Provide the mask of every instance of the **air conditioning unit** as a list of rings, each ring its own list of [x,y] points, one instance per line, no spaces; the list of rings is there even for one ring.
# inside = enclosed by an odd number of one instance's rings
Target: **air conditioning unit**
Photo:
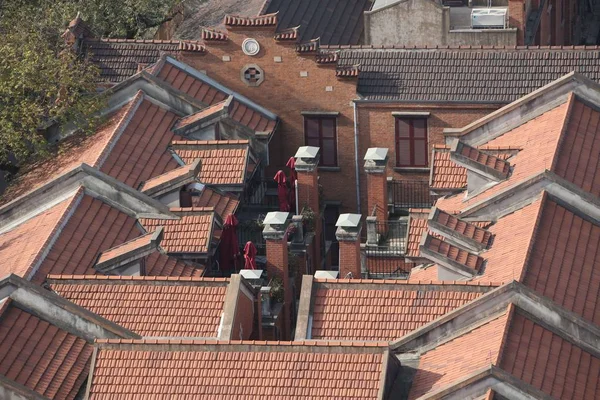
[[[471,13],[471,29],[506,29],[507,12],[507,8],[488,8],[484,9],[473,9]]]

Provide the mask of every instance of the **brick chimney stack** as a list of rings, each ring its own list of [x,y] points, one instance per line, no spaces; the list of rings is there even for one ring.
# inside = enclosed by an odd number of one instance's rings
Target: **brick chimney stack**
[[[320,156],[318,147],[308,146],[304,146],[299,148],[295,155],[296,162],[295,167],[298,177],[297,183],[298,201],[298,208],[301,212],[304,207],[310,207],[315,215],[314,223],[315,243],[314,250],[315,269],[321,269],[322,261],[321,251],[322,229],[322,221],[320,217],[319,189],[318,180],[318,165]]]
[[[288,250],[288,240],[287,229],[290,222],[290,213],[286,212],[269,212],[263,221],[265,226],[263,230],[263,236],[266,242],[266,268],[269,279],[278,278],[282,280],[284,291],[284,301],[282,313],[279,318],[282,318],[282,325],[281,340],[291,340],[291,307],[293,295],[289,275]]]
[[[367,194],[368,216],[372,216],[370,215],[375,208],[377,220],[385,223],[388,219],[388,197],[387,172],[388,148],[369,148],[364,158],[365,162],[364,168],[367,175]]]
[[[339,279],[345,279],[349,278],[358,279],[362,278],[361,258],[360,249],[361,232],[362,224],[360,214],[341,214],[336,224],[336,237],[339,243],[339,250],[340,270]]]

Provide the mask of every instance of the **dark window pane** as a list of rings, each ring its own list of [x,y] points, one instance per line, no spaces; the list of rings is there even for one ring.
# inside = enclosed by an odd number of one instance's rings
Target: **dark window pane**
[[[413,119],[412,122],[413,123],[414,135],[415,138],[426,138],[426,120],[424,119]]]
[[[397,166],[411,166],[411,144],[410,140],[402,139],[398,141],[397,160]]]
[[[307,137],[319,137],[319,120],[314,118],[307,118],[305,122],[306,132],[305,132]]]
[[[309,146],[320,147],[320,142],[318,137],[316,138],[307,137],[306,141],[306,145]]]
[[[336,128],[335,123],[335,119],[330,118],[326,118],[321,120],[322,128],[322,134],[324,138],[334,138],[335,136],[335,130]]]
[[[427,140],[414,140],[414,166],[419,167],[427,167]]]
[[[399,138],[408,138],[410,135],[410,120],[406,120],[397,118],[397,134]]]
[[[335,153],[335,141],[330,139],[323,139],[323,148],[321,149],[322,153],[321,157],[322,161],[322,165],[327,166],[336,166]]]

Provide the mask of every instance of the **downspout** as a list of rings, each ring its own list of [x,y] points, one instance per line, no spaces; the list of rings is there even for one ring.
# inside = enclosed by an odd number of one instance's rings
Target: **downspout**
[[[361,214],[361,210],[360,187],[359,165],[358,156],[358,115],[356,103],[357,102],[353,101],[354,119],[354,135],[355,157],[355,162],[356,184],[357,210],[357,214]]]

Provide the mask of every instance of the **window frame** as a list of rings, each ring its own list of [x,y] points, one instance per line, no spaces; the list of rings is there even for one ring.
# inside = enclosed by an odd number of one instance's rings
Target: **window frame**
[[[309,142],[308,127],[309,121],[317,121],[318,125],[318,147],[320,148],[321,155],[318,166],[323,167],[338,167],[338,146],[337,142],[338,136],[337,130],[338,130],[338,121],[337,115],[321,114],[313,114],[309,115],[304,115],[304,138],[306,146],[310,146]],[[323,145],[324,141],[333,141],[333,164],[325,164],[323,155],[325,147]],[[329,120],[333,121],[333,138],[325,138],[323,134],[323,129],[322,124],[323,120]],[[316,137],[312,137],[309,139],[313,140],[317,139]]]
[[[428,118],[421,116],[395,116],[395,138],[396,168],[429,168],[429,152],[428,137],[429,133],[428,126]],[[415,143],[422,141],[425,141],[424,154],[424,165],[416,165],[415,159],[416,149]],[[410,164],[401,164],[400,155],[400,142],[406,142],[409,144],[410,160]],[[425,132],[424,138],[416,138],[414,132],[414,125],[413,121],[417,120],[424,120]],[[399,138],[399,124],[400,120],[405,121],[410,121],[409,126],[409,138]]]

